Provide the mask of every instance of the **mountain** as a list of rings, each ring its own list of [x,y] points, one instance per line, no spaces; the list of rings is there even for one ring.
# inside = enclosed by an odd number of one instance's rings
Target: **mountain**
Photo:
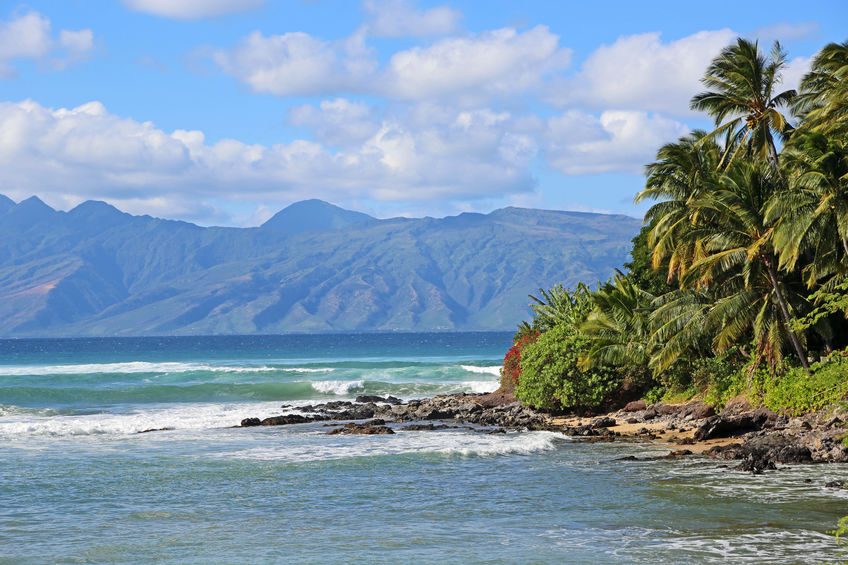
[[[103,202],[86,202],[67,212],[56,211],[34,197],[17,204],[0,196],[0,336],[153,335],[282,333],[311,331],[472,330],[513,329],[527,314],[528,295],[559,282],[567,285],[606,279],[627,260],[631,239],[638,232],[640,221],[626,216],[509,208],[485,214],[466,213],[451,217],[378,219],[316,200],[294,203],[257,228],[200,227],[190,223],[126,214]]]
[[[317,199],[311,199],[292,204],[276,214],[261,226],[265,230],[272,230],[283,233],[299,233],[309,231],[318,231],[344,228],[354,224],[375,220],[376,219],[364,213],[346,210],[339,207]]]

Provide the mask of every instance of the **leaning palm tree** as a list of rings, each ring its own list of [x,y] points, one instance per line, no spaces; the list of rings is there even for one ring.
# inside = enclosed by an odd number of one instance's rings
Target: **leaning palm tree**
[[[805,271],[809,287],[829,275],[845,273],[848,269],[848,141],[842,136],[826,136],[820,133],[801,130],[784,151],[784,164],[789,172],[789,189],[775,193],[765,208],[766,220],[775,224],[774,245],[779,254],[781,267],[788,271],[795,269],[799,259],[803,256],[808,259]]]
[[[723,149],[707,136],[706,132],[697,130],[688,135],[681,137],[677,142],[664,145],[658,152],[656,161],[646,167],[647,179],[645,188],[636,195],[635,203],[650,200],[659,201],[646,212],[644,223],[654,225],[648,235],[648,246],[653,249],[652,262],[655,269],[668,258],[668,282],[676,277],[679,281],[689,266],[698,257],[698,250],[687,235],[691,227],[692,201],[700,197],[716,183],[718,166]]]
[[[777,171],[761,162],[735,161],[721,177],[718,187],[692,202],[693,218],[709,218],[708,223],[697,219],[689,234],[703,252],[703,257],[694,262],[684,277],[684,286],[692,287],[697,285],[718,288],[721,296],[709,313],[710,325],[718,329],[714,342],[716,349],[722,351],[735,344],[749,330],[753,330],[759,355],[765,358],[773,365],[780,360],[784,342],[790,342],[802,365],[809,371],[806,355],[802,341],[793,329],[799,299],[780,276],[777,259],[772,245],[773,229],[766,221],[764,210],[766,203],[782,184]]]
[[[843,133],[848,129],[848,41],[841,43],[829,43],[811,61],[811,71],[802,78],[800,93],[793,102],[793,110],[801,119],[805,127],[826,133],[839,131]]]
[[[775,43],[769,56],[765,56],[759,51],[758,42],[739,38],[736,43],[725,48],[710,64],[702,82],[709,90],[698,94],[692,98],[689,108],[706,112],[714,118],[717,129],[710,135],[714,137],[729,133],[731,142],[726,144],[721,164],[723,167],[733,160],[740,148],[745,147],[749,155],[770,158],[773,166],[778,166],[778,155],[774,139],[774,134],[786,137],[791,132],[792,127],[780,109],[790,104],[796,95],[795,89],[777,93],[782,71],[786,65],[786,56],[779,43]]]

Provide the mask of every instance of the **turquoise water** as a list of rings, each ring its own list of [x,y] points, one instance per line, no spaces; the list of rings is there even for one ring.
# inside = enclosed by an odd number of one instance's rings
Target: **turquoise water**
[[[275,415],[307,403],[385,392],[408,399],[442,392],[485,391],[496,387],[497,367],[510,342],[511,334],[483,333],[0,341],[0,563],[745,563],[816,563],[839,560],[839,549],[826,533],[848,509],[848,491],[823,487],[826,481],[848,479],[848,466],[801,466],[759,476],[727,471],[711,460],[617,461],[620,457],[664,454],[667,450],[639,444],[584,444],[547,431],[489,435],[472,431],[400,432],[391,436],[328,436],[322,424],[265,428],[233,428],[243,417]]]

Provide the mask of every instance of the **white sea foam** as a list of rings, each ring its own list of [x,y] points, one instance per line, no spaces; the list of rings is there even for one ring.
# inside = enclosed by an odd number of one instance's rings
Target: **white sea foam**
[[[214,372],[241,373],[258,373],[279,371],[305,373],[314,373],[333,372],[334,368],[275,367],[271,366],[245,366],[213,365],[201,363],[173,362],[156,362],[134,361],[133,362],[115,363],[80,364],[66,365],[0,366],[0,375],[15,376],[37,376],[59,374],[98,374],[102,373],[123,374],[152,373],[164,373],[169,374],[201,371]]]
[[[126,413],[105,413],[74,415],[54,415],[55,412],[45,411],[41,414],[26,413],[14,414],[0,418],[0,440],[22,440],[34,436],[51,437],[134,434],[145,430],[166,428],[176,430],[205,430],[213,428],[225,428],[239,424],[242,419],[259,415],[280,413],[280,402],[264,402],[260,403],[215,404],[211,403],[183,404],[147,408]]]
[[[499,386],[499,381],[465,381],[461,383],[463,387],[467,387],[471,392],[476,393],[489,393],[495,391]]]
[[[485,457],[514,454],[524,454],[555,449],[558,442],[565,441],[560,434],[549,432],[520,432],[492,435],[469,431],[449,431],[441,432],[419,431],[398,431],[395,435],[375,436],[327,436],[323,428],[320,432],[306,433],[295,428],[288,428],[282,432],[288,434],[285,442],[275,441],[273,446],[263,445],[226,453],[216,453],[215,457],[241,459],[298,462],[409,454],[427,454],[448,456]]]
[[[363,388],[365,383],[364,380],[352,380],[348,381],[336,380],[330,380],[328,381],[314,381],[310,382],[312,388],[321,393],[337,395],[345,395],[350,394],[353,390]]]
[[[484,366],[460,365],[463,370],[474,373],[485,374],[489,374],[500,377],[501,366]]]

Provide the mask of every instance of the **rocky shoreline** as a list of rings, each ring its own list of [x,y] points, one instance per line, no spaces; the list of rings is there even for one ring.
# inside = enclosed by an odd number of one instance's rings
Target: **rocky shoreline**
[[[524,429],[557,431],[580,441],[635,441],[652,442],[670,446],[669,457],[703,456],[715,459],[740,462],[733,469],[755,473],[776,469],[777,464],[848,462],[848,448],[842,442],[847,433],[848,411],[842,408],[796,417],[775,413],[761,407],[754,408],[744,401],[731,402],[717,415],[712,406],[697,402],[676,405],[662,404],[647,405],[642,401],[632,402],[620,410],[591,417],[557,417],[523,406],[510,394],[482,394],[443,395],[405,402],[393,397],[361,396],[352,401],[337,401],[299,407],[295,411],[288,406],[281,407],[289,413],[262,418],[255,417],[242,420],[240,427],[271,426],[323,422],[329,429],[328,434],[392,434],[405,431],[431,431],[455,428],[464,428],[487,433],[501,433],[507,430]]]

